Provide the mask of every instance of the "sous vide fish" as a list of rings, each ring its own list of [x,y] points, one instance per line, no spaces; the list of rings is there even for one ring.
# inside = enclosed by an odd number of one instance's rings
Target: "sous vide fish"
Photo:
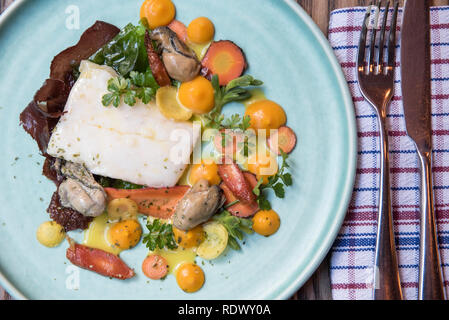
[[[81,75],[73,87],[61,118],[51,136],[47,151],[52,156],[83,165],[94,174],[123,180],[150,187],[170,187],[175,185],[183,173],[190,160],[190,156],[199,137],[199,132],[194,131],[192,122],[183,122],[167,119],[160,113],[155,103],[144,104],[139,100],[132,108],[122,102],[117,108],[102,106],[102,96],[107,93],[108,80],[118,75],[111,67],[101,66],[84,60],[80,67]]]

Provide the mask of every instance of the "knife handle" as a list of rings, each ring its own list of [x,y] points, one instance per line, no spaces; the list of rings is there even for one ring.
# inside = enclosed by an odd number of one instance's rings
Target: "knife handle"
[[[403,300],[402,291],[400,281],[394,234],[392,208],[391,204],[390,183],[389,157],[388,136],[385,122],[386,114],[378,114],[378,122],[380,133],[381,165],[379,193],[379,205],[375,260],[373,291],[374,300]]]
[[[445,300],[445,292],[441,269],[440,257],[438,248],[436,220],[434,208],[434,201],[431,165],[432,161],[432,156],[431,152],[418,152],[421,169],[421,204],[420,209],[421,213],[420,234],[420,248],[419,269],[418,300]]]

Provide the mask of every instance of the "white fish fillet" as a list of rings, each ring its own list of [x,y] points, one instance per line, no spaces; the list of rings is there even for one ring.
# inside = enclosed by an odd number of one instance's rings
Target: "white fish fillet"
[[[120,179],[134,183],[151,187],[170,187],[176,184],[189,163],[191,154],[199,138],[199,131],[195,130],[192,122],[178,122],[165,118],[159,111],[154,102],[145,105],[139,99],[135,106],[131,107],[123,103],[117,108],[110,106],[105,108],[102,104],[102,96],[108,92],[107,83],[110,78],[118,75],[111,67],[97,65],[91,62],[83,61],[80,67],[81,74],[74,86],[65,107],[65,113],[61,118],[52,134],[47,151],[50,155],[70,161],[83,164],[94,174]]]

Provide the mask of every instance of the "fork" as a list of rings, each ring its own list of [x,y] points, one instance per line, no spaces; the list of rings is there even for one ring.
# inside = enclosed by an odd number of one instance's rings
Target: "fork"
[[[377,234],[373,278],[373,296],[375,300],[402,300],[402,296],[395,243],[393,226],[389,174],[389,158],[388,133],[386,125],[387,109],[393,96],[394,83],[396,30],[399,2],[395,3],[392,15],[390,31],[388,36],[386,57],[384,57],[384,44],[387,21],[390,9],[390,0],[386,3],[385,12],[377,44],[378,49],[376,51],[376,41],[377,31],[376,27],[372,28],[370,39],[367,47],[367,37],[372,9],[374,5],[374,0],[367,10],[363,23],[358,51],[357,71],[360,90],[363,96],[373,108],[376,114],[380,133],[380,148],[381,152],[380,163],[380,175]],[[379,0],[376,9],[379,14],[382,1]]]

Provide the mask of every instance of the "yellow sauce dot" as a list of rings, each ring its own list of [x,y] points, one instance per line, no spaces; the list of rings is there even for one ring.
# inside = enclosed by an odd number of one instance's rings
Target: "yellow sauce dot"
[[[185,107],[191,110],[195,113],[200,114],[208,113],[213,109],[215,101],[214,98],[214,90],[210,81],[205,78],[201,76],[197,76],[194,80],[182,83],[178,91],[178,98],[181,104]]]
[[[251,117],[250,126],[255,130],[266,130],[266,136],[268,137],[270,134],[270,129],[278,129],[285,124],[287,120],[285,111],[280,105],[272,101],[268,100],[259,100],[249,105],[246,110],[245,115]]]
[[[181,247],[187,249],[191,248],[196,247],[201,244],[201,243],[205,238],[205,233],[202,226],[200,225],[188,231],[181,230],[176,228],[177,227],[173,227],[173,231],[175,240]]]
[[[137,220],[128,220],[116,223],[108,229],[108,241],[114,246],[118,247],[119,249],[126,250],[133,247],[137,245],[139,241],[142,234],[142,228]]]
[[[273,210],[269,210],[267,211],[260,211],[252,218],[253,224],[253,230],[257,233],[264,236],[269,236],[276,233],[280,226],[280,219],[277,213]]]
[[[147,0],[141,5],[140,16],[141,19],[146,19],[150,28],[153,29],[158,27],[167,25],[174,19],[176,11],[174,4],[171,0]]]
[[[187,31],[188,39],[192,42],[196,44],[203,44],[208,42],[212,40],[214,36],[215,30],[213,23],[208,18],[204,17],[200,17],[193,20],[188,26]]]
[[[221,182],[221,178],[218,174],[218,165],[215,163],[206,164],[204,162],[200,164],[196,164],[192,166],[189,177],[189,182],[192,186],[193,185],[200,180],[203,179],[207,180],[211,185],[217,185]]]
[[[150,252],[150,254],[157,254],[161,256],[166,260],[169,267],[168,270],[169,274],[175,274],[178,268],[185,263],[194,263],[196,257],[195,248],[191,248],[187,249],[177,246],[179,247],[173,250],[167,249],[158,249],[153,252]]]
[[[36,235],[38,241],[43,245],[47,247],[55,247],[59,245],[64,239],[66,234],[63,227],[54,221],[48,221],[41,224],[38,229]]]
[[[203,286],[205,279],[204,273],[202,269],[197,265],[193,263],[185,263],[180,266],[176,272],[176,279],[179,287],[184,291],[188,293],[192,293],[198,291]]]

